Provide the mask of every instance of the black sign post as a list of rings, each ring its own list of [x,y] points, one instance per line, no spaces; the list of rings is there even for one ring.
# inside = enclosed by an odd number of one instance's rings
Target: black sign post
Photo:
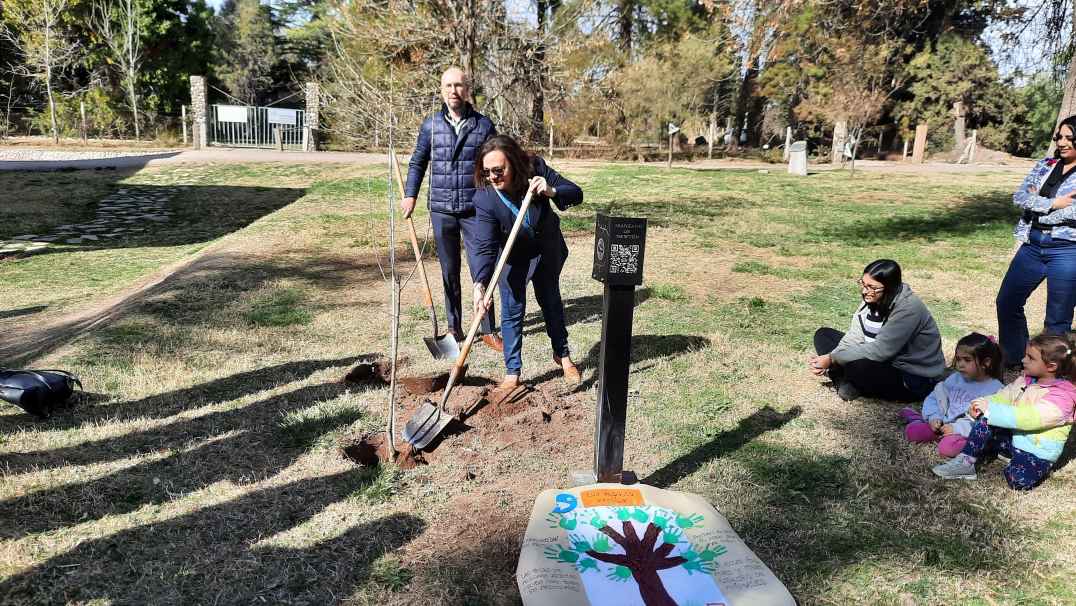
[[[598,214],[596,220],[594,260],[592,277],[604,284],[603,309],[598,374],[598,393],[595,436],[594,479],[598,482],[621,482],[624,478],[623,465],[635,287],[641,285],[646,233],[646,218],[610,217]]]

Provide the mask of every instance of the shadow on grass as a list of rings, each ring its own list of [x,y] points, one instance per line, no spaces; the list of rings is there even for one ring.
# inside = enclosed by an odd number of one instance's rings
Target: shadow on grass
[[[794,407],[787,413],[779,413],[767,406],[740,420],[736,428],[721,432],[708,442],[680,456],[641,480],[642,483],[661,488],[666,488],[675,484],[683,478],[692,474],[715,459],[726,456],[739,449],[766,432],[777,430],[802,414],[802,408]]]
[[[648,361],[671,356],[709,346],[710,342],[708,338],[694,335],[633,335],[632,340],[630,364],[635,365]],[[597,370],[599,362],[601,342],[593,344],[585,357],[574,359],[581,373],[585,375],[587,370],[594,369],[594,373],[587,377],[583,381],[573,392],[577,393],[589,389],[597,380]],[[533,384],[540,384],[563,375],[562,369],[556,368],[526,381]],[[646,368],[635,368],[632,372],[638,372]]]
[[[48,305],[38,305],[40,306],[35,306],[9,310],[0,311],[0,319],[12,318],[26,315],[30,315],[44,311],[48,308]]]
[[[595,294],[564,300],[565,325],[569,327],[575,324],[589,322],[600,321],[602,315],[604,298],[603,294]],[[524,328],[523,335],[545,334],[545,322],[541,310],[537,308],[528,313],[523,323]],[[649,288],[636,289],[634,306],[638,307],[650,298]],[[600,291],[603,286],[599,283],[595,283]]]
[[[206,382],[187,388],[172,391],[129,402],[92,405],[93,401],[111,398],[106,394],[90,394],[91,405],[82,404],[58,411],[50,419],[43,421],[29,415],[20,414],[0,416],[0,434],[29,430],[40,430],[44,427],[51,430],[67,430],[105,422],[114,422],[119,420],[154,419],[171,416],[192,409],[233,400],[293,382],[303,380],[315,373],[330,368],[342,368],[341,375],[354,364],[376,359],[376,354],[364,354],[359,356],[330,360],[314,360],[290,362],[240,373]],[[15,458],[53,456],[58,450],[46,450],[30,453],[14,453],[0,456],[0,467],[12,463]]]
[[[1001,225],[1009,227],[1014,226],[1019,219],[1021,211],[1013,205],[1011,196],[989,195],[966,196],[960,203],[941,209],[932,209],[931,213],[890,216],[871,215],[864,217],[862,211],[856,211],[854,220],[842,220],[841,213],[833,213],[828,221],[818,232],[825,240],[838,242],[851,246],[869,246],[924,239],[967,237]],[[888,207],[880,207],[878,212],[892,212]]]
[[[122,184],[145,166],[145,162],[133,161],[121,171],[73,171],[78,174],[41,180],[44,173],[37,171],[3,171],[4,178],[16,192],[32,187],[36,197],[48,203],[36,220],[21,215],[19,223],[0,228],[0,239],[31,233],[40,237],[60,234],[60,225],[72,225],[56,243],[88,234],[98,237],[74,246],[74,250],[85,251],[103,249],[186,245],[210,241],[243,228],[301,198],[306,192],[301,188],[280,187],[154,183]],[[51,246],[34,254],[62,254],[73,251],[71,244],[60,247]],[[121,236],[106,239],[103,234],[113,232],[116,228],[124,229]],[[273,168],[258,166],[247,170],[259,173]],[[173,213],[162,220],[143,218],[148,216],[163,217],[162,212]],[[93,224],[107,219],[109,223]],[[126,208],[118,208],[122,204],[131,205]],[[131,228],[144,230],[132,233]]]
[[[372,562],[404,546],[426,530],[426,522],[410,514],[396,513],[358,524],[326,514],[326,509],[362,486],[361,472],[357,470],[319,477],[309,478],[251,492],[238,498],[166,520],[146,524],[80,543],[74,548],[13,575],[0,583],[0,602],[11,605],[82,603],[163,604],[293,603],[320,604],[336,603],[361,588],[374,588],[371,578]],[[298,531],[299,536],[270,540],[290,531]]]
[[[13,538],[75,524],[83,513],[94,519],[133,512],[148,504],[163,505],[176,496],[195,492],[222,480],[238,484],[274,475],[287,467],[325,435],[349,426],[365,415],[358,408],[333,403],[340,395],[365,388],[348,383],[331,383],[304,387],[249,405],[173,422],[168,425],[90,442],[52,452],[23,455],[4,464],[21,470],[112,462],[135,456],[145,457],[140,462],[97,478],[69,483],[0,501],[0,537]]]

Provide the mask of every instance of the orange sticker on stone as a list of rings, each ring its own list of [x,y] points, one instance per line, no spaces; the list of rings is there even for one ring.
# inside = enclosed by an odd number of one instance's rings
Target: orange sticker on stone
[[[595,489],[580,492],[582,502],[584,507],[613,506],[632,506],[641,507],[646,505],[640,490],[635,489]]]

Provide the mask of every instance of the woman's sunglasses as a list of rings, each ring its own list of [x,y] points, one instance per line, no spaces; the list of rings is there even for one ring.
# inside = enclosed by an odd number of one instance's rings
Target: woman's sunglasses
[[[505,171],[505,167],[495,167],[497,168],[487,169],[485,168],[481,169],[481,173],[484,177],[488,177],[492,174],[500,177],[504,175]]]

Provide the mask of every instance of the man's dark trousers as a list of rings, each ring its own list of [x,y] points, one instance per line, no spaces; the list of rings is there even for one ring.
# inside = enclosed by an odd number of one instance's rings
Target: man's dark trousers
[[[475,267],[471,252],[478,249],[475,240],[477,225],[476,212],[472,210],[460,213],[446,213],[431,211],[430,215],[435,238],[436,246],[441,265],[445,297],[446,312],[449,329],[467,335],[462,326],[462,298],[460,278],[461,264],[461,232],[468,260],[468,266]],[[494,334],[496,325],[494,306],[492,300],[489,309],[482,322],[482,332],[487,335]]]

